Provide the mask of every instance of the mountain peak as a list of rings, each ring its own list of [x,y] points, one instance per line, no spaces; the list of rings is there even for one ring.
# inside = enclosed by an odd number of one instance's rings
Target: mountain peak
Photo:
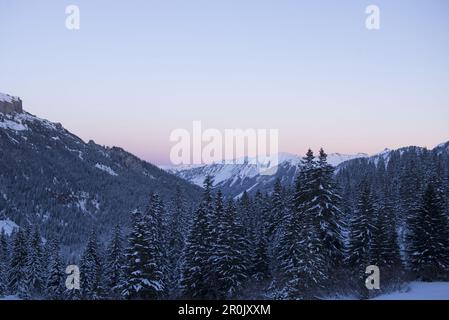
[[[17,113],[22,113],[23,111],[22,104],[22,100],[18,97],[16,97],[6,94],[0,92],[0,113],[8,114]]]

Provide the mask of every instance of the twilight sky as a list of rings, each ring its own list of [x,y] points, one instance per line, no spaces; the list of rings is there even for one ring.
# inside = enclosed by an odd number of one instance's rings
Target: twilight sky
[[[157,1],[55,0],[0,0],[0,92],[21,96],[27,111],[61,124],[85,140],[93,139],[99,144],[120,146],[151,162],[165,164],[169,163],[170,132],[178,127],[192,130],[192,121],[201,120],[204,128],[278,128],[280,136],[280,151],[303,154],[308,147],[316,149],[323,146],[327,152],[355,153],[359,152],[374,153],[384,149],[409,145],[432,146],[449,139],[449,2],[445,0],[345,1],[323,0],[316,1],[284,0],[161,0]],[[81,12],[81,30],[71,32],[65,28],[65,6],[77,4]],[[371,4],[380,6],[381,30],[371,32],[365,28],[365,7]]]

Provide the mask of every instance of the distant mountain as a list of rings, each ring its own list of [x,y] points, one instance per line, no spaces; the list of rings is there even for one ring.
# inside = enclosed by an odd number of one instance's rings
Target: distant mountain
[[[265,175],[260,173],[265,169],[257,165],[255,160],[250,158],[245,161],[237,161],[237,164],[218,163],[199,165],[161,166],[161,168],[176,175],[181,178],[201,187],[206,176],[211,175],[214,179],[214,187],[221,189],[224,195],[235,198],[239,197],[246,191],[251,194],[257,191],[266,192],[272,191],[275,181],[279,178],[283,185],[291,185],[297,175],[299,166],[302,156],[286,153],[278,153],[278,164],[274,175]],[[347,155],[338,153],[328,154],[328,162],[335,167],[337,171],[351,164],[355,161],[361,161],[365,160],[376,163],[382,158],[388,163],[390,155],[394,152],[401,153],[412,150],[426,150],[422,147],[411,146],[401,148],[394,150],[387,149],[377,154],[370,156],[364,153],[360,153],[353,155]],[[444,142],[433,149],[442,152],[445,150],[449,152],[449,142]]]
[[[381,152],[367,157],[363,157],[353,159],[343,162],[337,166],[337,171],[343,168],[350,166],[355,162],[359,161],[363,161],[362,159],[377,165],[380,159],[384,160],[385,164],[389,164],[388,163],[392,155],[397,155],[402,156],[404,153],[409,152],[424,153],[422,152],[429,151],[436,152],[436,154],[440,154],[444,152],[449,152],[449,140],[448,142],[444,142],[431,149],[427,149],[426,147],[414,146],[403,147],[396,149],[392,150],[387,148]]]
[[[3,226],[11,226],[13,222],[21,227],[29,225],[39,225],[42,230],[44,237],[59,236],[64,243],[75,247],[84,242],[86,235],[94,227],[106,235],[114,224],[128,225],[130,210],[147,205],[151,191],[159,193],[164,200],[169,201],[174,197],[176,186],[180,187],[187,203],[193,205],[199,198],[201,189],[142,160],[118,147],[103,147],[91,141],[87,143],[65,129],[62,125],[45,120],[23,111],[21,99],[0,93],[0,194],[0,220]]]
[[[293,183],[295,177],[302,157],[297,155],[286,153],[279,153],[277,164],[273,175],[262,174],[265,168],[257,165],[255,159],[248,159],[240,161],[236,161],[237,164],[221,163],[216,163],[204,165],[187,165],[175,167],[161,166],[164,170],[201,187],[206,176],[210,175],[214,177],[214,187],[221,189],[224,194],[230,197],[239,197],[245,190],[250,193],[258,191],[271,191],[277,178],[279,178],[283,184],[289,184]],[[354,155],[347,155],[335,153],[328,156],[328,162],[334,166],[338,166],[341,163],[352,159],[369,157],[368,155],[361,153]],[[262,160],[265,164],[268,160]]]

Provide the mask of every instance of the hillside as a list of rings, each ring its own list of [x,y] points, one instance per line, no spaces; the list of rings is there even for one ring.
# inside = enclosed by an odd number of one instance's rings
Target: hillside
[[[44,237],[60,236],[63,244],[76,248],[85,241],[86,235],[94,227],[106,236],[115,224],[128,225],[130,210],[147,205],[150,192],[158,192],[165,201],[170,201],[174,196],[178,185],[187,203],[193,205],[199,197],[201,189],[156,167],[117,147],[110,148],[101,146],[91,141],[86,143],[59,124],[42,119],[21,110],[13,110],[6,105],[12,101],[11,97],[3,94],[4,112],[0,112],[0,160],[2,164],[0,168],[0,221],[9,219],[20,226],[39,225]]]

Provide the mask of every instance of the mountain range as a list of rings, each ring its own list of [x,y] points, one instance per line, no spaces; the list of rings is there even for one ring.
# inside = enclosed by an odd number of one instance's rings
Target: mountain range
[[[201,187],[206,176],[209,175],[214,178],[214,187],[222,190],[223,194],[237,199],[245,190],[249,193],[255,193],[256,191],[269,192],[273,187],[276,180],[280,179],[283,185],[288,185],[292,184],[296,176],[302,156],[286,153],[279,153],[277,156],[277,165],[270,170],[273,174],[268,174],[256,164],[256,159],[249,158],[244,161],[236,161],[235,164],[223,163],[216,163],[200,165],[162,166],[160,167],[166,171]],[[331,165],[336,166],[351,159],[368,157],[367,154],[361,153],[354,155],[348,155],[337,153],[328,155],[328,161]]]
[[[62,235],[62,243],[68,246],[77,246],[94,227],[101,233],[112,229],[115,224],[127,225],[129,221],[129,214],[133,209],[145,207],[148,203],[150,193],[157,192],[167,203],[174,197],[178,186],[186,204],[193,206],[200,197],[201,188],[172,175],[118,147],[111,148],[99,145],[93,141],[85,142],[59,124],[42,119],[23,110],[20,99],[1,93],[0,101],[0,176],[0,226],[14,223],[20,226],[31,225],[39,225],[45,238],[58,234]]]
[[[161,168],[179,177],[199,186],[201,186],[206,176],[209,175],[214,178],[214,187],[222,190],[223,194],[235,198],[239,198],[246,190],[249,194],[253,194],[258,191],[265,192],[271,192],[277,179],[279,179],[283,185],[292,185],[298,172],[302,156],[286,153],[278,153],[278,164],[273,175],[262,174],[254,159],[248,159],[248,161],[236,161],[237,164],[231,164],[217,163],[198,165],[161,166]],[[371,156],[364,153],[349,155],[337,153],[328,154],[328,162],[335,167],[337,171],[348,164],[357,159],[365,159],[376,162],[381,158],[387,161],[390,153],[395,150],[386,149],[379,153]],[[398,149],[397,151],[402,152],[411,148],[425,149],[424,148],[411,146]],[[434,148],[448,148],[449,143],[443,143]]]
[[[22,102],[19,98],[0,93],[0,158],[2,165],[0,169],[0,229],[11,232],[11,226],[39,225],[44,238],[61,235],[62,244],[76,251],[86,238],[92,228],[96,228],[100,235],[108,236],[114,224],[129,225],[129,212],[135,209],[146,207],[151,192],[157,192],[167,204],[175,198],[178,188],[188,208],[193,208],[199,201],[202,191],[201,186],[206,175],[214,176],[214,188],[220,188],[226,197],[238,198],[245,191],[252,193],[257,191],[270,192],[275,182],[279,178],[283,185],[291,185],[297,175],[301,156],[285,153],[280,154],[276,173],[272,175],[263,175],[257,166],[248,161],[238,164],[226,164],[220,163],[175,167],[158,167],[139,158],[119,147],[107,147],[99,145],[92,141],[86,142],[64,128],[61,124],[42,119],[23,110]],[[391,150],[386,150],[373,156],[361,153],[353,155],[329,154],[328,161],[338,170],[359,159],[367,159],[375,162],[381,157],[388,161]],[[443,143],[435,148],[448,149],[449,143]],[[407,147],[399,150],[420,147]]]

